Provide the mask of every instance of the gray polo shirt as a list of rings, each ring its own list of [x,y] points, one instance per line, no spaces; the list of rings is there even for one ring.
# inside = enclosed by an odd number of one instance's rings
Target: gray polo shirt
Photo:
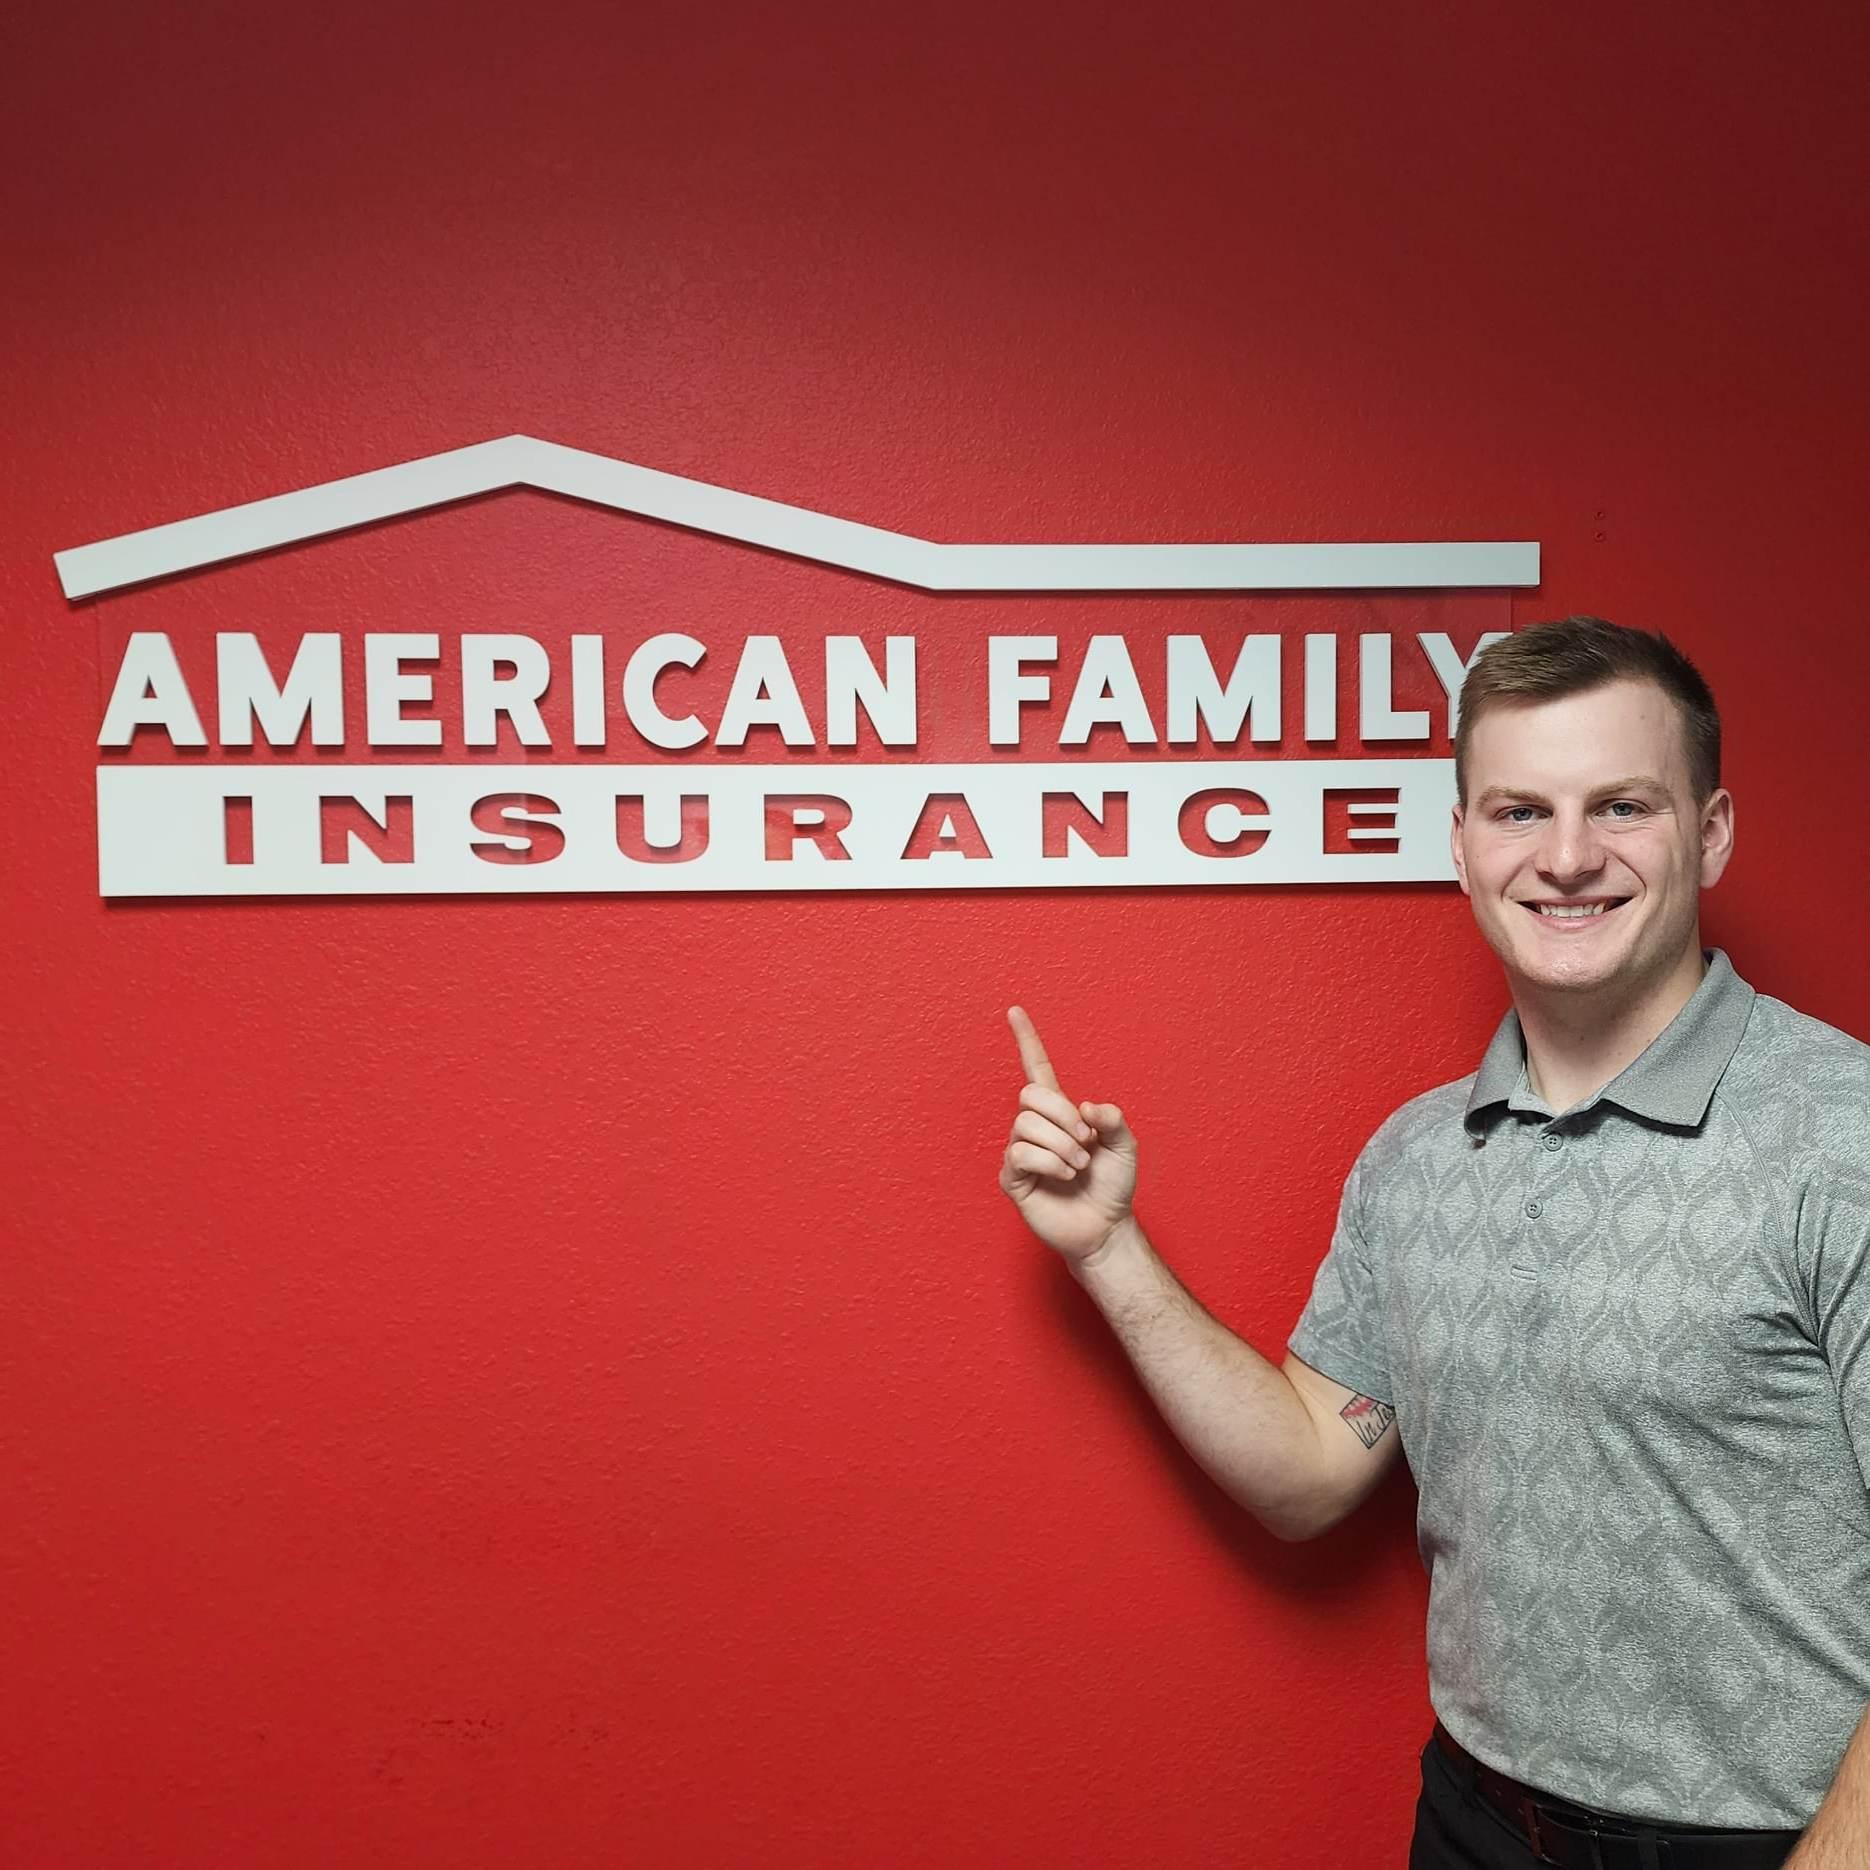
[[[1428,1653],[1431,1701],[1447,1728],[1482,1761],[1559,1796],[1658,1822],[1741,1827],[1802,1827],[1820,1803],[1870,1694],[1870,1046],[1747,987],[1718,950],[1690,1003],[1637,1060],[1593,1097],[1556,1116],[1528,1090],[1518,1020],[1509,1013],[1475,1075],[1412,1099],[1377,1131],[1351,1170],[1335,1235],[1290,1348],[1334,1380],[1392,1405],[1419,1492],[1418,1547],[1429,1574]]]

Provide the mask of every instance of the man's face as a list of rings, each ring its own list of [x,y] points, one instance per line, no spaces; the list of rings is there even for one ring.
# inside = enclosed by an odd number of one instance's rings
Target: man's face
[[[1660,987],[1699,950],[1698,896],[1718,880],[1732,847],[1732,807],[1724,789],[1700,804],[1693,798],[1679,708],[1661,689],[1648,681],[1622,680],[1551,702],[1494,706],[1475,723],[1468,749],[1465,804],[1454,813],[1453,846],[1457,872],[1483,933],[1517,987],[1587,993],[1609,988],[1620,1002]]]

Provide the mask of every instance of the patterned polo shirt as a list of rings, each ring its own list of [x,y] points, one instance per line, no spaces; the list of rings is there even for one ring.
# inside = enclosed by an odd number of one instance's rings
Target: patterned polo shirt
[[[1749,988],[1717,950],[1695,994],[1670,1026],[1622,1073],[1583,1103],[1555,1114],[1529,1090],[1518,1019],[1509,1013],[1473,1076],[1415,1097],[1377,1130],[1347,1179],[1337,1229],[1290,1348],[1341,1384],[1391,1404],[1419,1492],[1418,1547],[1430,1577],[1428,1652],[1431,1702],[1450,1732],[1477,1757],[1538,1788],[1610,1811],[1674,1825],[1802,1827],[1819,1806],[1870,1693],[1870,1046]]]

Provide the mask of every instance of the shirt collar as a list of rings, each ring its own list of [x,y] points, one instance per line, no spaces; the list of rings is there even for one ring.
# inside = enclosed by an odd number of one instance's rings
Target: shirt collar
[[[1641,1118],[1687,1128],[1697,1127],[1704,1119],[1716,1087],[1739,1044],[1756,992],[1736,974],[1724,950],[1709,950],[1707,968],[1695,992],[1662,1033],[1617,1076],[1580,1107],[1606,1100]],[[1541,1109],[1527,1088],[1523,1038],[1516,1012],[1509,1010],[1492,1038],[1477,1073],[1463,1119],[1469,1130],[1478,1132],[1500,1107]]]

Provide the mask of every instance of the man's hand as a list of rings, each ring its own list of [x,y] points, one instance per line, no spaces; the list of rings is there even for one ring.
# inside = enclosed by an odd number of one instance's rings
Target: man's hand
[[[1026,1075],[1000,1174],[1000,1185],[1035,1234],[1070,1261],[1082,1262],[1094,1254],[1130,1215],[1136,1177],[1137,1144],[1115,1104],[1074,1103],[1065,1096],[1031,1019],[1016,1005],[1007,1012]]]

